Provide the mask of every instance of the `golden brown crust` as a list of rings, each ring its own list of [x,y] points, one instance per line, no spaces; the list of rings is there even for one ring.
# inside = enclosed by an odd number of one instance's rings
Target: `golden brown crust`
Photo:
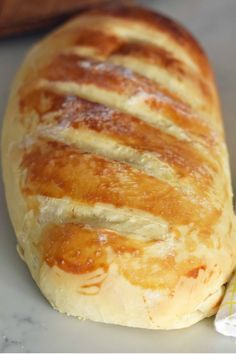
[[[175,137],[140,120],[135,117],[103,105],[88,101],[75,96],[70,96],[39,89],[31,92],[27,96],[21,99],[20,104],[23,118],[33,111],[37,112],[40,124],[47,124],[47,113],[55,113],[55,124],[63,125],[77,129],[87,128],[105,134],[111,138],[135,149],[157,153],[160,158],[175,168],[181,177],[190,176],[194,178],[204,177],[206,183],[211,181],[210,173],[202,166],[205,165],[215,171],[216,167],[202,154],[188,142],[180,141]],[[204,184],[204,179],[200,182]],[[44,104],[45,100],[48,104]]]
[[[25,193],[33,195],[42,195],[54,198],[60,198],[67,197],[87,203],[91,204],[100,203],[106,203],[121,207],[136,208],[149,212],[154,215],[160,216],[173,225],[184,225],[192,223],[197,224],[201,233],[201,228],[206,229],[211,229],[221,214],[221,210],[207,208],[203,214],[203,206],[195,203],[167,183],[165,183],[132,168],[126,164],[108,160],[95,155],[96,154],[83,153],[69,146],[56,142],[40,142],[28,152],[23,153],[22,163],[21,167],[26,170],[26,178],[22,188]]]
[[[106,66],[101,62],[81,58],[77,55],[60,55],[54,59],[50,65],[43,70],[41,77],[50,81],[73,82],[80,84],[92,84],[98,87],[111,91],[124,94],[130,97],[140,93],[145,95],[145,102],[151,109],[164,111],[165,115],[178,124],[192,133],[204,138],[205,141],[213,142],[214,135],[207,123],[203,120],[198,115],[193,113],[187,104],[183,103],[180,99],[176,98],[173,93],[168,92],[168,90],[161,88],[155,83],[138,74],[136,74],[125,68],[106,63]]]
[[[149,289],[172,288],[177,284],[179,277],[184,276],[190,278],[197,278],[201,270],[206,271],[204,260],[192,257],[176,264],[174,255],[169,255],[163,262],[148,254],[149,249],[156,245],[157,241],[142,241],[128,238],[105,229],[93,229],[77,224],[62,224],[60,225],[51,225],[44,232],[40,245],[45,260],[50,267],[57,266],[67,272],[77,274],[82,274],[92,272],[101,268],[107,273],[110,261],[108,262],[107,251],[110,247],[113,252],[113,262],[117,264],[121,273],[130,283]],[[158,241],[160,246],[162,241]],[[158,264],[159,269],[155,269]],[[142,257],[142,262],[139,261]]]
[[[161,15],[137,7],[117,8],[98,10],[80,16],[52,34],[30,52],[16,80],[6,114],[3,132],[3,161],[6,192],[10,213],[24,258],[40,288],[52,304],[62,312],[99,321],[149,328],[177,328],[187,326],[215,312],[225,284],[235,264],[235,227],[227,156],[217,95],[208,61],[195,39],[179,25]]]
[[[152,27],[160,33],[161,32],[166,34],[179,45],[181,45],[189,54],[195,62],[199,68],[202,74],[209,75],[211,74],[211,70],[205,54],[203,50],[193,36],[189,34],[183,26],[162,14],[154,12],[144,8],[138,7],[127,7],[115,6],[111,9],[99,10],[93,12],[95,16],[99,15],[117,17],[122,19],[126,19],[132,21],[136,21],[139,23],[143,23],[148,26]]]

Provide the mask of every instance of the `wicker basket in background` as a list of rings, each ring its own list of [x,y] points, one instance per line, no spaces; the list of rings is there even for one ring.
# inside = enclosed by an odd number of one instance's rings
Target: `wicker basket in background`
[[[89,9],[94,6],[113,4],[120,1],[118,0],[0,0],[0,37],[3,37],[37,30],[41,28],[46,28],[57,24],[76,13],[82,11]]]

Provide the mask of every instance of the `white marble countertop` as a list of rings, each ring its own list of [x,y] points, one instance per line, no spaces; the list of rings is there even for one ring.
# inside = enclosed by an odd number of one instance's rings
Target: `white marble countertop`
[[[16,243],[14,233],[9,221],[3,193],[3,188],[1,183],[0,188],[0,330],[0,352],[147,352],[236,352],[235,340],[221,336],[215,332],[212,319],[205,320],[189,329],[174,331],[156,331],[142,330],[77,320],[60,314],[52,309],[33,282],[26,267],[17,255],[15,247]],[[187,26],[200,40],[208,54],[215,70],[223,108],[228,145],[230,152],[233,183],[236,188],[236,40],[236,0],[151,0],[142,2],[176,18]],[[11,81],[24,55],[30,46],[43,35],[34,35],[0,41],[0,116],[2,120]]]

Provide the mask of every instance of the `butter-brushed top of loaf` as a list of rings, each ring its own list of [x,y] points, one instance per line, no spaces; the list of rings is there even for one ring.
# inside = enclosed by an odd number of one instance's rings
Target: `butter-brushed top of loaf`
[[[14,83],[5,118],[3,133],[3,157],[4,177],[8,206],[22,254],[40,288],[52,304],[62,312],[99,321],[149,328],[177,328],[186,326],[214,313],[222,295],[223,287],[229,278],[235,263],[235,224],[227,154],[217,92],[212,71],[207,58],[199,44],[181,25],[163,15],[135,6],[115,6],[95,10],[78,16],[45,38],[30,51]]]

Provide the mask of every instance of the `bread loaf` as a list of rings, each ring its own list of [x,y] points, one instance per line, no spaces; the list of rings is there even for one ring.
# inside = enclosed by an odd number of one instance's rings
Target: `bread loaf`
[[[96,10],[80,15],[51,34],[34,47],[27,56],[13,86],[4,122],[2,151],[5,188],[9,212],[17,236],[19,253],[27,264],[35,281],[53,307],[64,313],[96,321],[153,329],[169,329],[185,327],[215,313],[235,264],[235,224],[227,152],[217,93],[212,72],[205,54],[197,42],[181,25],[159,14],[137,7],[115,7],[110,9]]]

